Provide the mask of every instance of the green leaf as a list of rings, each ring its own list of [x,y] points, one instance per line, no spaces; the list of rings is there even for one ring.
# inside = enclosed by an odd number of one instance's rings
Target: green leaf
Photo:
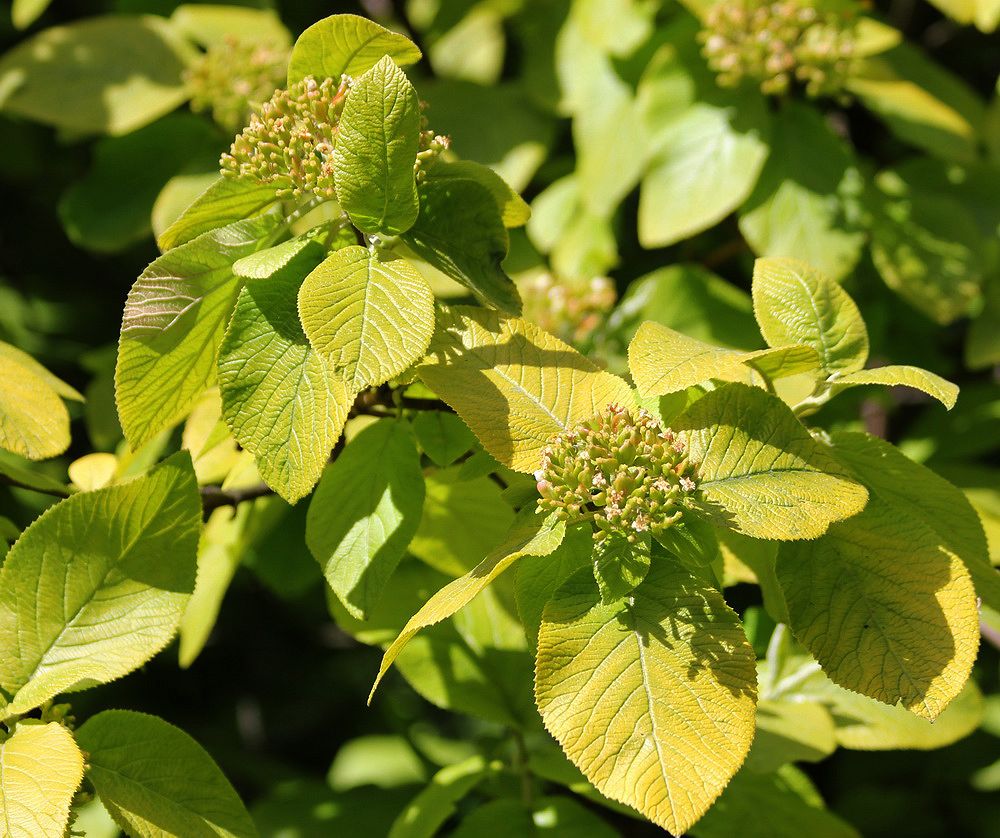
[[[66,497],[71,494],[71,490],[66,484],[51,478],[41,472],[21,466],[12,456],[10,459],[0,457],[0,475],[4,476],[17,485],[59,497]]]
[[[403,66],[417,62],[422,56],[421,51],[405,36],[391,31],[365,18],[347,13],[326,17],[306,29],[295,42],[289,64],[288,83],[293,84],[309,74],[321,79],[327,77],[338,79],[344,74],[358,76],[377,64],[384,56],[388,56],[397,64]]]
[[[877,190],[872,191],[871,254],[875,265],[886,284],[913,306],[940,324],[947,324],[977,311],[982,297],[982,286],[992,271],[988,257],[996,229],[980,230],[968,196],[946,182],[943,189],[929,188],[919,169],[902,168],[898,171],[883,171],[876,179]]]
[[[604,795],[636,808],[652,821],[675,834],[683,834],[709,807],[744,760],[753,736],[756,683],[754,657],[737,618],[716,590],[704,586],[674,561],[655,561],[644,581],[629,598],[610,604],[602,603],[589,571],[579,572],[560,588],[545,609],[539,634],[535,684],[536,700],[544,722],[574,763]]]
[[[832,387],[834,392],[856,386],[875,384],[890,386],[905,386],[919,390],[938,400],[949,410],[953,408],[957,400],[959,390],[958,386],[941,377],[921,368],[903,365],[888,365],[882,367],[856,371],[837,378]]]
[[[891,507],[893,516],[899,520],[912,519],[933,531],[938,549],[958,556],[968,568],[977,592],[987,606],[1000,611],[1000,573],[991,564],[986,538],[979,517],[962,491],[928,468],[912,461],[892,445],[875,437],[859,433],[838,432],[833,435],[834,447],[833,452],[869,489],[871,495]]]
[[[1000,5],[994,0],[930,0],[934,5],[954,20],[962,24],[974,24],[981,31],[985,33],[993,32],[1000,23]]]
[[[269,280],[248,284],[241,292],[219,352],[218,373],[225,421],[237,442],[254,456],[261,478],[290,504],[307,495],[318,481],[329,456],[342,431],[355,394],[324,358],[311,347],[299,322],[295,301],[302,277],[286,272]]]
[[[477,181],[452,179],[438,180],[428,178],[419,188],[420,209],[416,223],[400,238],[415,254],[451,278],[466,286],[483,302],[506,312],[517,314],[521,309],[521,301],[513,282],[500,265],[507,256],[509,240],[502,216],[492,192]]]
[[[967,570],[957,557],[940,549],[936,534],[914,517],[900,516],[897,509],[874,492],[865,510],[853,519],[831,526],[824,539],[781,546],[776,569],[787,601],[791,628],[836,684],[893,705],[898,701],[918,715],[933,720],[963,688],[977,652],[979,632],[975,593]]]
[[[194,586],[198,535],[201,524],[201,503],[189,456],[181,452],[136,480],[93,492],[77,494],[51,508],[26,529],[9,553],[0,572],[0,684],[13,698],[3,713],[24,713],[60,692],[78,690],[119,678],[146,662],[172,639]]]
[[[514,799],[503,799],[493,800],[479,806],[466,815],[455,831],[450,834],[452,838],[577,838],[582,835],[591,838],[617,838],[620,834],[594,812],[567,796],[542,797],[530,804]]]
[[[271,279],[280,272],[287,270],[301,275],[306,274],[322,261],[326,254],[325,250],[314,235],[305,234],[268,248],[251,254],[236,261],[233,265],[233,273],[240,278],[252,280]]]
[[[976,132],[983,119],[984,107],[977,95],[959,78],[946,70],[909,43],[903,42],[888,52],[856,62],[847,83],[847,90],[857,96],[863,104],[882,118],[893,132],[905,141],[946,159],[970,162],[976,157]]]
[[[439,158],[437,163],[427,172],[427,179],[437,181],[462,181],[476,183],[488,189],[495,199],[500,212],[504,226],[508,228],[516,228],[525,225],[529,220],[531,213],[530,206],[491,168],[470,160],[463,160],[444,162]]]
[[[490,769],[483,757],[476,755],[455,764],[446,766],[436,773],[428,785],[417,794],[398,815],[388,834],[388,838],[432,838],[457,809],[455,805],[490,774]]]
[[[862,369],[867,359],[869,347],[867,330],[857,305],[842,288],[818,270],[801,261],[783,258],[766,258],[755,261],[752,290],[755,315],[765,340],[771,347],[798,344],[810,346],[819,353],[822,368],[829,372],[852,373]]]
[[[443,467],[451,465],[458,457],[467,452],[475,445],[475,437],[466,425],[455,415],[443,410],[420,411],[413,419],[413,427],[422,450],[436,465]]]
[[[629,343],[640,325],[648,319],[696,339],[729,347],[753,350],[763,344],[756,332],[750,295],[697,264],[680,264],[660,269],[632,281],[608,320],[606,329],[623,347]]]
[[[58,455],[67,449],[70,443],[69,414],[60,397],[60,392],[66,397],[68,392],[76,393],[27,354],[0,340],[0,362],[2,369],[0,380],[0,448],[33,460],[44,459]]]
[[[276,12],[270,9],[260,9],[220,5],[204,5],[182,4],[174,10],[170,18],[172,24],[187,37],[205,48],[224,43],[229,38],[235,38],[244,43],[264,43],[286,48],[291,46],[291,38]]]
[[[640,326],[629,346],[629,369],[640,393],[645,397],[667,395],[710,380],[752,382],[752,370],[762,371],[771,379],[816,369],[819,364],[817,352],[808,346],[791,346],[748,352],[742,352],[718,347],[684,335],[658,323],[648,322]]]
[[[548,555],[558,547],[565,533],[565,524],[550,517],[543,520],[533,509],[528,508],[516,520],[504,542],[483,559],[471,572],[451,582],[432,596],[410,620],[386,651],[369,698],[369,703],[382,678],[406,644],[422,629],[447,619],[469,603],[507,568],[523,556],[532,555]]]
[[[764,775],[743,770],[736,776],[716,803],[690,833],[697,838],[728,838],[737,834],[744,838],[800,838],[807,835],[821,836],[825,838],[860,838],[859,833],[851,826],[810,798],[815,793],[809,783],[805,780],[806,792],[787,770]]]
[[[492,456],[515,470],[530,473],[539,468],[541,451],[552,436],[594,416],[610,404],[634,405],[634,396],[624,381],[598,368],[571,347],[524,320],[474,308],[454,307],[440,312],[436,332],[430,347],[430,360],[417,370],[424,382],[457,411]]]
[[[157,717],[123,710],[108,710],[93,716],[77,730],[77,740],[88,755],[88,778],[117,824],[129,834],[160,837],[215,836],[222,838],[256,838],[257,831],[237,794],[208,753],[186,733]]]
[[[751,537],[775,540],[808,539],[822,535],[830,524],[856,514],[863,509],[869,493],[844,471],[827,447],[815,441],[784,403],[760,389],[740,384],[729,384],[705,395],[671,424],[686,437],[690,460],[696,464],[703,504],[719,525],[727,526]]]
[[[11,7],[11,19],[15,29],[22,30],[27,28],[44,13],[50,4],[52,0],[12,0]]]
[[[16,46],[0,59],[0,110],[73,132],[124,135],[175,109],[189,97],[181,76],[186,66],[197,53],[164,19],[155,16],[116,15],[92,18],[46,29]]]
[[[356,80],[350,89],[339,124],[333,165],[337,198],[355,226],[369,234],[399,235],[411,227],[417,218],[419,208],[414,167],[419,145],[421,113],[416,92],[403,71],[387,55]]]
[[[164,252],[186,243],[203,234],[224,226],[258,215],[275,201],[276,186],[239,178],[219,177],[203,191],[156,240],[160,250]]]
[[[305,278],[298,295],[298,308],[302,326],[314,350],[356,391],[379,385],[400,374],[424,355],[434,330],[434,301],[432,291],[420,274],[404,259],[383,260],[363,247],[353,245],[335,251]]]
[[[67,832],[71,801],[84,775],[84,759],[70,731],[56,722],[42,724],[29,720],[18,725],[11,736],[0,745],[0,823],[4,823],[4,834],[13,838],[62,838]]]
[[[306,527],[306,539],[310,550],[323,568],[326,579],[345,607],[354,616],[365,620],[381,596],[386,583],[398,564],[419,524],[424,498],[424,481],[412,432],[405,422],[384,419],[366,428],[350,442],[325,473],[310,504]]]
[[[633,544],[623,535],[615,533],[594,544],[592,557],[594,575],[600,591],[602,602],[609,603],[620,599],[631,593],[643,580],[649,571],[651,560],[651,544],[649,536],[639,537]]]
[[[185,670],[197,659],[207,642],[216,622],[225,595],[246,549],[245,537],[248,524],[254,513],[253,504],[245,503],[234,509],[225,507],[214,510],[203,528],[199,544],[196,582],[192,596],[185,609],[179,628],[179,666]]]
[[[183,169],[201,162],[217,163],[220,143],[218,135],[207,121],[192,114],[173,114],[124,137],[104,138],[95,143],[91,167],[84,177],[71,185],[61,198],[58,207],[60,219],[69,238],[79,246],[99,252],[117,252],[149,236],[153,206],[164,184]]]
[[[517,611],[523,625],[531,649],[537,646],[538,634],[544,608],[559,587],[582,568],[591,567],[594,544],[590,525],[568,527],[562,543],[550,554],[543,556],[525,556],[518,562],[515,579],[515,596]]]
[[[757,706],[756,734],[745,766],[746,770],[758,773],[767,773],[778,769],[784,764],[803,761],[816,762],[830,755],[837,747],[836,731],[833,717],[826,707],[810,701],[783,701],[765,700],[763,691]]]
[[[426,495],[419,527],[409,546],[410,553],[441,572],[454,576],[462,576],[494,548],[501,543],[514,521],[514,512],[504,499],[501,487],[486,475],[467,477],[459,466],[433,471],[425,477]],[[467,525],[469,521],[476,521],[474,528]]]
[[[233,274],[233,262],[264,247],[264,238],[276,229],[281,217],[273,213],[210,231],[164,254],[148,266],[133,285],[125,305],[115,374],[117,411],[125,434],[134,451],[183,417],[216,378],[216,362],[224,331],[241,284]]]
[[[423,762],[408,740],[404,736],[375,734],[357,737],[341,745],[327,773],[327,782],[332,789],[339,792],[369,785],[385,788],[411,785],[424,782],[427,778],[427,772]]]
[[[800,258],[836,279],[845,276],[858,261],[864,241],[864,234],[853,217],[862,182],[853,153],[834,135],[819,113],[808,107],[790,104],[775,116],[771,151],[756,187],[740,213],[739,228],[757,255]]]

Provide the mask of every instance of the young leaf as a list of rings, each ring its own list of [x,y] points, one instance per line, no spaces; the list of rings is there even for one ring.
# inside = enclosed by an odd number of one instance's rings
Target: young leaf
[[[810,346],[791,346],[747,352],[718,347],[687,336],[655,322],[646,322],[640,326],[629,346],[629,369],[640,393],[647,397],[666,395],[713,379],[751,383],[751,368],[763,372],[771,379],[813,370],[820,364],[817,354]]]
[[[306,277],[298,293],[298,308],[302,326],[313,348],[356,391],[381,384],[401,373],[424,355],[434,330],[434,295],[421,275],[403,259],[384,260],[357,245],[338,249]]]
[[[289,62],[288,79],[289,85],[302,80],[306,76],[339,79],[341,75],[359,76],[374,66],[386,55],[398,65],[405,66],[420,60],[422,54],[415,44],[403,35],[391,31],[365,18],[349,14],[339,14],[324,18],[306,29],[295,42]]]
[[[182,79],[183,70],[198,53],[162,18],[151,15],[110,15],[77,21],[69,25],[48,28],[15,47],[0,59],[0,110],[78,133],[124,135],[173,110],[189,97]]]
[[[339,124],[334,159],[334,177],[338,201],[359,230],[371,234],[398,235],[411,227],[417,218],[419,208],[414,167],[419,146],[421,113],[417,95],[405,73],[386,55],[373,67],[357,79],[350,89]]]
[[[649,571],[651,559],[651,543],[648,534],[632,543],[623,535],[614,534],[593,545],[593,571],[600,591],[602,602],[609,603],[625,597],[641,583]]]
[[[927,467],[914,462],[892,445],[875,437],[859,433],[840,432],[833,434],[834,447],[833,453],[869,488],[870,494],[891,507],[893,516],[900,520],[912,519],[934,531],[940,551],[957,555],[968,568],[978,595],[987,606],[1000,611],[1000,573],[991,563],[986,539],[980,519],[963,492]]]
[[[603,371],[572,348],[524,320],[474,308],[455,307],[441,312],[430,348],[430,361],[419,368],[418,375],[463,418],[492,456],[514,470],[531,473],[539,467],[542,450],[552,436],[586,420],[614,402],[628,407],[635,403],[631,389],[620,378]]]
[[[77,740],[88,755],[88,777],[104,805],[120,828],[131,834],[146,836],[217,836],[221,838],[256,838],[257,830],[235,791],[208,753],[186,733],[157,717],[123,710],[108,710],[93,716],[77,730]]]
[[[324,569],[326,579],[347,610],[357,618],[366,619],[382,594],[386,582],[397,566],[419,524],[424,497],[424,480],[412,432],[406,422],[384,419],[366,428],[346,446],[335,462],[327,468],[309,507],[306,528],[306,539],[310,550]]]
[[[51,508],[26,529],[8,555],[0,572],[0,684],[13,698],[2,713],[24,713],[58,693],[114,680],[137,668],[162,649],[174,634],[194,586],[198,535],[201,524],[201,504],[189,456],[183,452],[172,457],[139,479],[93,492],[77,494]]]
[[[824,538],[781,546],[776,570],[787,601],[791,628],[833,681],[844,687],[893,705],[898,701],[918,715],[933,720],[961,690],[967,679],[978,648],[979,632],[975,593],[968,572],[956,555],[940,549],[937,535],[915,517],[900,516],[897,509],[874,492],[865,510],[853,519],[832,525]]]
[[[551,554],[559,545],[565,533],[565,524],[551,516],[543,520],[534,510],[529,508],[516,520],[505,541],[481,561],[472,571],[448,584],[428,600],[425,604],[409,621],[386,651],[369,698],[369,703],[382,678],[409,640],[421,630],[447,619],[473,600],[476,596],[513,563],[524,556],[538,556]]]
[[[756,684],[754,657],[738,620],[717,591],[703,585],[674,561],[655,561],[642,584],[628,598],[609,604],[602,603],[589,571],[579,572],[560,588],[545,609],[539,634],[535,683],[536,700],[544,722],[571,759],[604,795],[633,807],[661,827],[682,835],[709,807],[744,760],[753,737]]]
[[[771,347],[798,344],[809,346],[819,352],[822,368],[829,372],[851,373],[862,369],[867,359],[869,347],[867,331],[861,315],[855,303],[839,285],[805,263],[794,259],[776,258],[762,258],[755,261],[752,290],[754,312],[765,340]]]
[[[691,461],[697,466],[700,487],[706,507],[717,523],[755,538],[782,540],[818,538],[832,522],[855,515],[863,509],[869,493],[849,476],[825,446],[815,441],[784,403],[760,389],[740,384],[729,384],[706,395],[672,422],[672,427],[686,436]]]
[[[323,247],[314,236],[307,234],[289,240],[277,245],[251,254],[236,261],[233,266],[233,273],[240,278],[252,280],[269,279],[284,270],[294,271],[301,275],[310,271],[321,262],[326,254]]]
[[[241,283],[233,274],[233,262],[264,247],[263,239],[279,225],[281,217],[272,213],[207,232],[157,258],[140,276],[130,291],[125,307],[115,375],[117,409],[125,435],[134,451],[150,440],[161,430],[175,423],[192,408],[200,395],[215,382],[218,350]]]
[[[33,460],[44,459],[61,454],[70,444],[69,414],[53,383],[74,392],[25,353],[7,343],[0,341],[0,364],[3,372],[0,378],[0,448]]]
[[[219,177],[192,202],[171,225],[158,236],[157,243],[162,253],[175,248],[213,230],[257,215],[274,202],[277,189],[273,184],[259,183],[253,180],[228,177]]]
[[[907,386],[924,392],[941,402],[949,410],[955,406],[959,390],[958,386],[941,377],[921,368],[903,365],[887,365],[887,366],[856,371],[837,378],[832,388],[835,392],[855,386],[874,384],[880,384],[888,386]]]
[[[308,494],[319,479],[328,458],[343,429],[354,396],[352,390],[309,343],[301,327],[295,307],[301,277],[289,273],[243,287],[219,352],[218,374],[225,420],[236,440],[254,456],[262,479],[291,504]]]
[[[15,728],[13,734],[0,745],[0,821],[4,826],[4,835],[13,838],[62,838],[67,832],[71,801],[83,777],[84,759],[71,733],[59,723],[40,724],[33,721],[25,721]]]
[[[864,233],[851,218],[861,177],[853,154],[831,130],[818,112],[803,105],[790,103],[775,115],[771,152],[755,189],[741,210],[739,229],[758,255],[780,257],[797,256],[836,279],[845,276],[858,261],[864,242]]]
[[[509,240],[497,202],[489,189],[476,181],[452,179],[437,180],[429,178],[419,188],[420,210],[416,222],[401,238],[419,257],[448,276],[466,286],[484,303],[511,314],[521,313],[521,302],[516,287],[500,265],[507,256]]]

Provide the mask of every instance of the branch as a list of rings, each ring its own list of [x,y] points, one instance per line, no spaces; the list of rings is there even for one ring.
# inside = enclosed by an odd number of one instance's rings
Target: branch
[[[204,517],[207,518],[215,509],[225,506],[230,506],[234,508],[241,503],[274,494],[273,490],[263,482],[255,485],[239,489],[225,489],[217,485],[207,485],[199,487],[202,503]]]

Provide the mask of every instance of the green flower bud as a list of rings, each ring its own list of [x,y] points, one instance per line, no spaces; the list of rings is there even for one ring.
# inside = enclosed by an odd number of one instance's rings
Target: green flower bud
[[[579,344],[586,341],[602,323],[608,312],[614,305],[617,297],[614,284],[608,277],[594,277],[589,279],[561,280],[548,273],[540,273],[518,280],[518,287],[523,303],[523,316],[549,332],[570,343]]]
[[[288,59],[288,51],[268,44],[242,42],[233,37],[227,37],[221,42],[210,47],[185,73],[185,81],[191,93],[191,109],[196,112],[210,112],[214,120],[229,132],[235,132],[247,122],[252,108],[267,99],[284,83]]]
[[[705,28],[699,35],[703,53],[721,86],[734,87],[749,79],[756,81],[766,95],[780,95],[786,93],[794,80],[802,84],[810,97],[834,96],[842,99],[854,49],[855,14],[852,9],[840,6],[827,8],[821,0],[788,0],[784,2],[768,2],[764,0],[721,0],[708,11]]]
[[[698,491],[695,469],[689,461],[683,440],[643,409],[635,415],[620,406],[612,405],[592,419],[569,431],[556,435],[543,451],[541,467],[535,474],[539,494],[538,509],[545,514],[553,512],[568,523],[591,522],[595,539],[600,541],[616,531],[633,541],[642,533],[649,532],[655,535],[676,523]]]
[[[246,178],[277,185],[281,197],[317,195],[326,198],[334,198],[333,155],[338,125],[349,86],[349,79],[345,76],[339,83],[328,78],[320,82],[310,76],[284,90],[279,90],[251,116],[249,124],[235,140],[228,154],[223,154],[220,163],[223,175]]]

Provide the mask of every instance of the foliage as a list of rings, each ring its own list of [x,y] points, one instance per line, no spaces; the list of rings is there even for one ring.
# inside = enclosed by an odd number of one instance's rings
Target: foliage
[[[974,747],[996,731],[996,649],[1000,642],[1000,502],[996,486],[996,383],[980,370],[997,365],[999,100],[984,101],[977,73],[936,60],[911,42],[917,25],[855,2],[588,0],[516,3],[392,3],[380,23],[355,13],[284,22],[268,8],[165,4],[170,15],[110,12],[68,22],[43,2],[13,4],[17,28],[43,23],[0,56],[0,106],[9,135],[92,148],[47,222],[131,281],[114,346],[103,314],[71,327],[91,352],[53,351],[66,321],[85,321],[93,286],[71,285],[63,324],[48,325],[2,277],[0,327],[0,812],[11,835],[526,835],[853,835],[881,828],[823,767],[859,765],[841,752]],[[935,4],[959,22],[995,30],[991,4]],[[298,738],[276,756],[263,733],[264,707]],[[980,763],[966,794],[995,784],[995,767]],[[181,673],[158,655],[177,637]],[[329,761],[331,741],[342,744],[323,783],[315,759]],[[969,834],[990,834],[973,813],[964,815]],[[354,719],[373,732],[343,743]],[[183,718],[204,745],[160,716]]]

